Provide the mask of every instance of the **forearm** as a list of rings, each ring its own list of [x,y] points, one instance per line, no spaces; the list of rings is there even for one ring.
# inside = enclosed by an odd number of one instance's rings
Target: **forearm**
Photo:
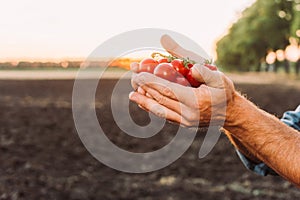
[[[256,163],[256,164],[261,162],[261,160],[260,160],[253,155],[243,144],[228,131],[225,128],[223,131],[233,146],[238,150],[245,156],[253,162]]]
[[[267,164],[269,166],[282,176],[300,186],[300,167],[298,167],[300,162],[300,156],[298,153],[300,149],[300,136],[299,132],[289,127],[273,116],[259,109],[253,104],[240,95],[236,95],[233,104],[228,107],[228,118],[225,124],[224,128],[231,133],[234,138],[241,142],[243,148],[249,151],[250,155],[254,155],[250,159],[256,158]]]

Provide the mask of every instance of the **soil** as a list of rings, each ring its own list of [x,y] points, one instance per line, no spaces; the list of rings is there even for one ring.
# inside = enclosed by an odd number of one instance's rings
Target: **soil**
[[[210,154],[204,158],[198,158],[199,149],[205,134],[205,129],[200,129],[194,142],[185,154],[172,164],[160,170],[143,174],[132,174],[117,171],[106,166],[95,159],[85,148],[80,140],[75,128],[72,113],[72,96],[73,80],[29,80],[25,81],[1,80],[0,85],[0,126],[0,200],[9,199],[98,199],[131,199],[147,200],[156,199],[176,200],[183,199],[203,199],[207,200],[224,199],[260,199],[269,200],[282,199],[289,200],[300,199],[300,190],[280,177],[271,176],[261,177],[245,169],[226,137],[222,136]],[[168,123],[158,135],[147,139],[136,139],[121,132],[114,123],[110,108],[110,96],[115,80],[104,80],[96,95],[97,112],[101,125],[110,139],[122,148],[135,152],[146,152],[160,148],[169,142],[178,128],[176,125]],[[300,94],[299,88],[283,85],[236,84],[237,88],[261,108],[279,117],[287,110],[293,110],[299,104]],[[149,118],[147,114],[135,105],[131,104],[130,109],[137,124],[147,124]]]

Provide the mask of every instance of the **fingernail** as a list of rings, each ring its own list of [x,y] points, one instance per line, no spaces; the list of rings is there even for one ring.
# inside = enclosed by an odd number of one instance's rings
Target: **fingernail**
[[[148,93],[146,93],[146,95],[147,97],[152,98],[152,96]]]
[[[134,101],[135,99],[136,101],[136,98],[134,94],[134,92],[130,92],[129,95],[129,99]]]
[[[138,106],[139,108],[144,109],[139,103]]]
[[[143,95],[145,94],[145,91],[140,87],[138,87],[137,92]]]

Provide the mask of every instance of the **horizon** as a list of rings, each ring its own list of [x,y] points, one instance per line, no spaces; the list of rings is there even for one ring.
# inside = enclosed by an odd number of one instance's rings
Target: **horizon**
[[[198,43],[209,54],[215,57],[215,42],[225,34],[230,26],[239,18],[241,13],[244,9],[252,4],[255,0],[246,0],[236,1],[232,0],[228,2],[217,0],[208,1],[202,4],[197,1],[189,2],[186,7],[187,14],[181,12],[182,8],[182,4],[177,4],[172,1],[166,1],[162,2],[155,0],[150,4],[147,5],[147,9],[155,11],[154,14],[145,15],[143,8],[145,8],[143,4],[136,0],[131,0],[132,4],[136,5],[135,9],[127,2],[118,2],[115,0],[103,3],[94,0],[80,1],[75,2],[71,1],[65,1],[61,2],[57,0],[40,2],[36,0],[22,1],[13,0],[5,3],[0,14],[0,24],[3,28],[0,34],[0,62],[9,61],[9,62],[24,61],[32,62],[37,61],[49,62],[47,61],[85,60],[96,47],[113,36],[130,30],[148,27],[168,29],[181,33]],[[170,4],[172,4],[172,8],[171,13],[176,13],[169,18],[173,20],[163,18],[157,13],[166,12],[165,8]]]
[[[52,63],[71,62],[83,62],[87,61],[102,62],[112,59],[119,60],[129,59],[134,60],[142,59],[144,57],[128,57],[124,56],[126,57],[117,57],[119,58],[107,57],[89,58],[88,59],[83,57],[81,58],[41,58],[14,58],[0,59],[0,63],[17,63],[24,62],[33,63],[37,62],[46,63]]]

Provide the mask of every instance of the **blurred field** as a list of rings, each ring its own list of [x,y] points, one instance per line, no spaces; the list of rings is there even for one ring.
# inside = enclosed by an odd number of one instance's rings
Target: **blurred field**
[[[109,168],[100,163],[89,154],[80,141],[76,132],[72,116],[71,103],[73,80],[0,80],[0,108],[1,112],[0,121],[0,199],[129,199],[149,200],[154,199],[212,199],[257,199],[272,200],[279,199],[292,200],[300,198],[300,191],[292,185],[279,177],[260,177],[246,170],[242,165],[227,139],[223,136],[210,154],[202,160],[197,157],[200,146],[202,142],[205,130],[201,129],[191,148],[178,160],[171,165],[161,170],[145,174],[131,174],[119,172]],[[149,151],[160,148],[171,140],[178,127],[172,124],[167,124],[159,134],[149,139],[138,139],[129,137],[120,131],[113,121],[110,109],[110,95],[116,81],[111,79],[105,79],[96,96],[97,113],[101,118],[100,123],[107,132],[109,138],[124,149],[135,151]],[[294,109],[299,103],[300,96],[299,81],[291,80],[293,82],[286,84],[266,82],[258,85],[256,80],[252,83],[239,82],[236,87],[262,108],[280,117],[285,110]],[[149,120],[148,115],[134,105],[130,105],[131,112],[135,113],[134,118],[137,123],[143,124]],[[120,101],[129,97],[120,95]],[[129,84],[129,80],[124,80],[124,84]]]

